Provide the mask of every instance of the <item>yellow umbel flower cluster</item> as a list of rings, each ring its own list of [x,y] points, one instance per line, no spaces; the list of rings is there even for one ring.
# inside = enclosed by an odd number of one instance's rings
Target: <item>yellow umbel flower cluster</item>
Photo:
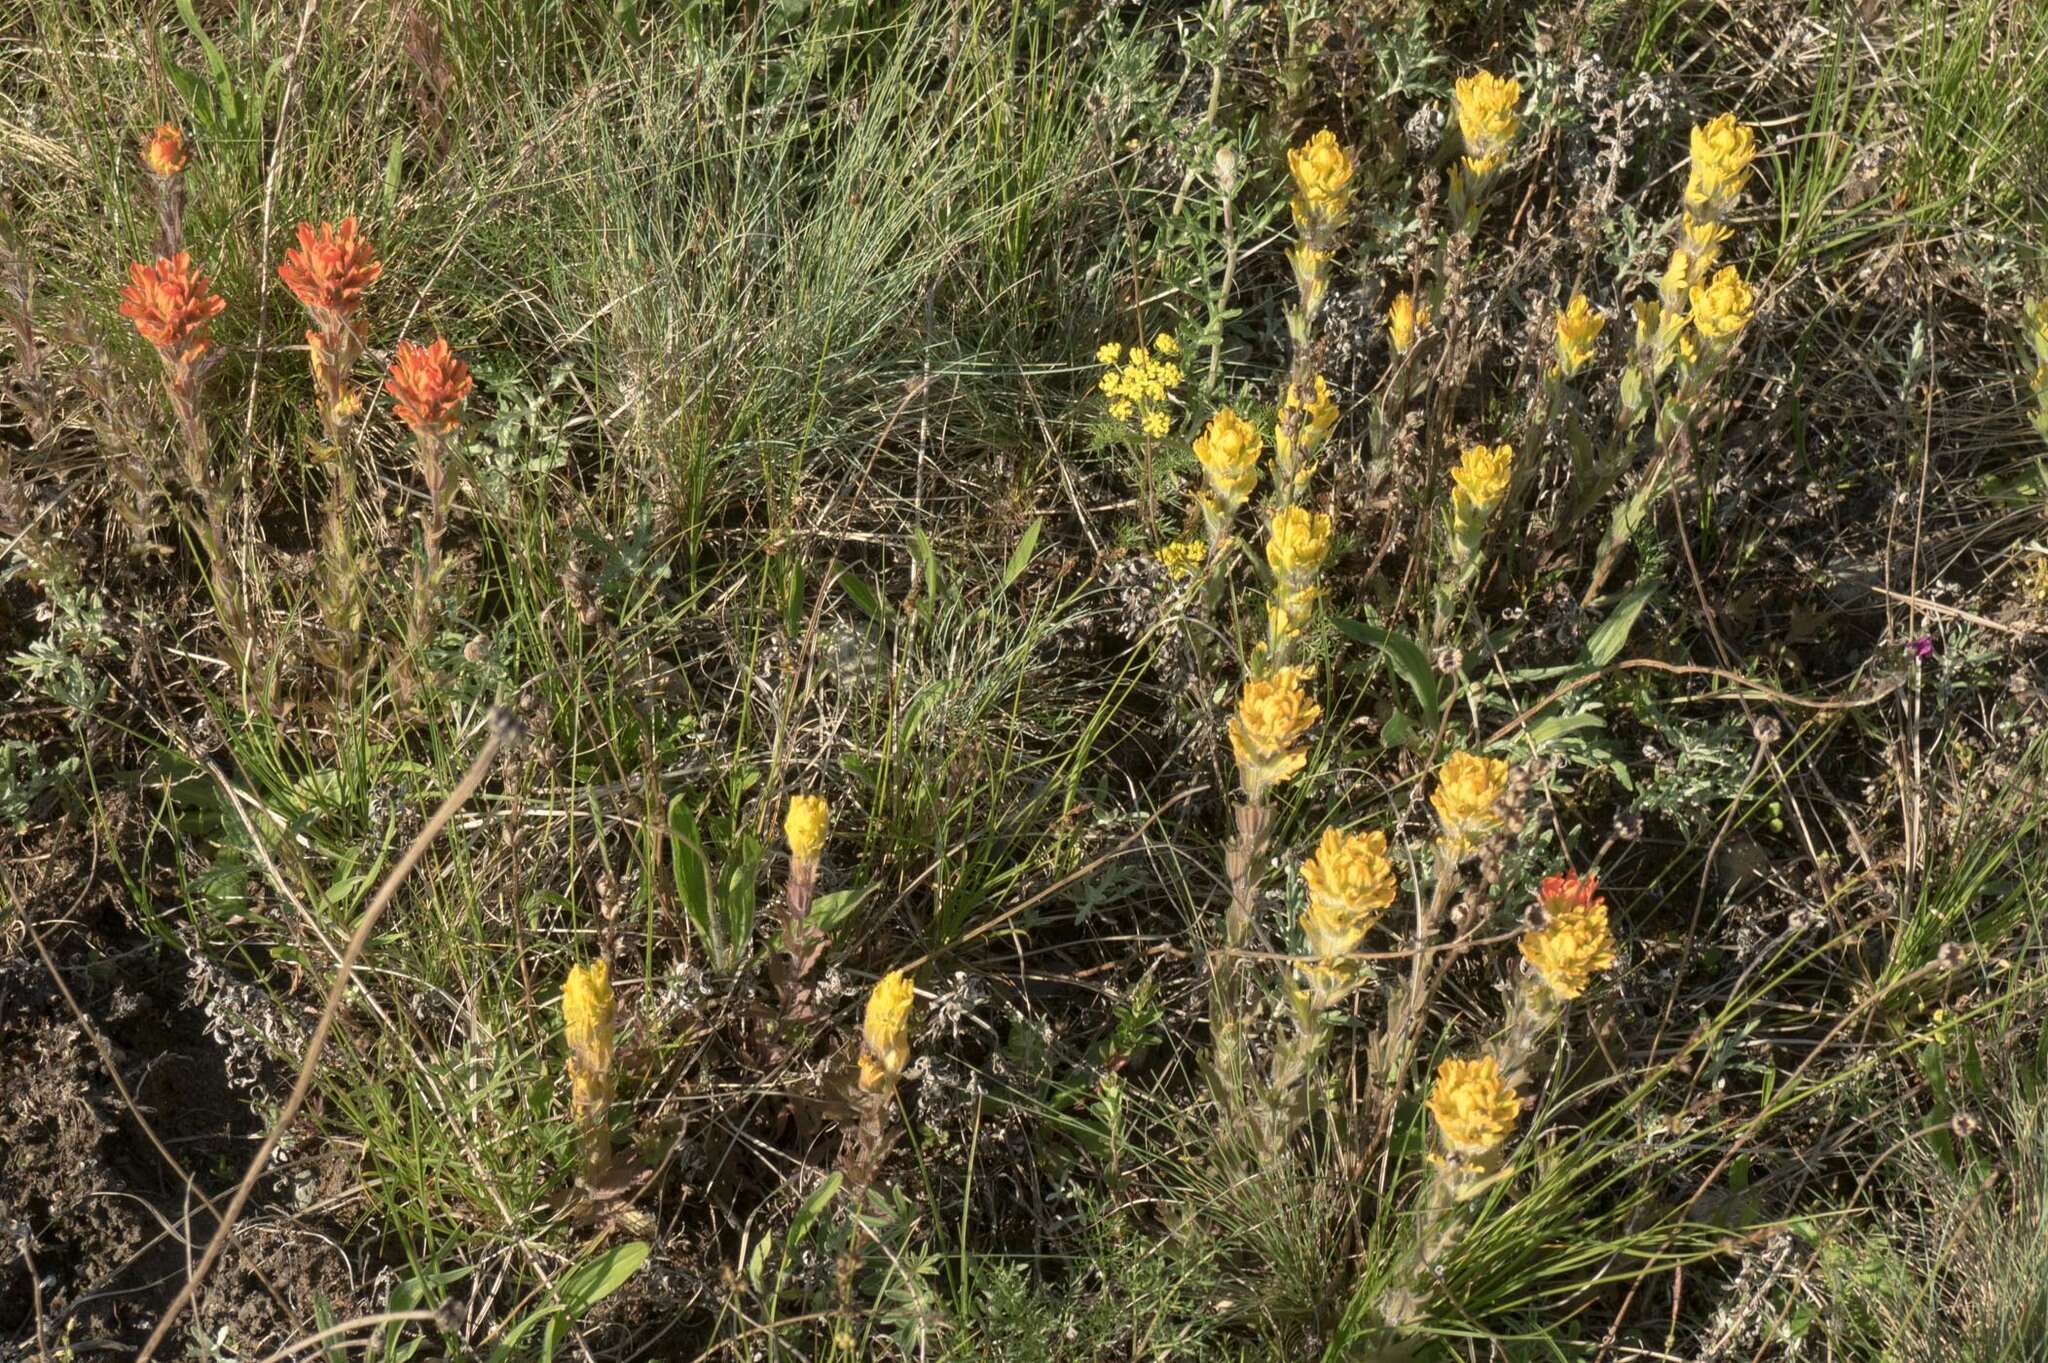
[[[1395,871],[1387,855],[1388,839],[1383,832],[1353,834],[1331,827],[1323,833],[1315,855],[1300,867],[1308,895],[1308,906],[1299,919],[1311,961],[1302,967],[1303,976],[1321,993],[1323,1004],[1333,1001],[1334,991],[1355,974],[1357,963],[1348,959],[1393,901],[1396,891]]]
[[[1451,856],[1464,856],[1501,826],[1500,800],[1507,787],[1510,766],[1505,760],[1485,758],[1458,750],[1439,767],[1437,787],[1430,800],[1441,824],[1440,846]]]
[[[1466,174],[1473,177],[1489,176],[1504,163],[1520,126],[1518,107],[1522,91],[1517,79],[1504,80],[1482,69],[1473,75],[1457,80],[1454,86],[1454,108],[1464,148],[1462,165]]]
[[[1307,760],[1301,745],[1309,730],[1321,716],[1320,706],[1304,689],[1308,668],[1284,668],[1245,683],[1236,714],[1229,723],[1228,732],[1244,789],[1255,803],[1271,785],[1283,783],[1301,771]]]
[[[1521,1110],[1521,1102],[1503,1078],[1497,1061],[1489,1055],[1474,1060],[1448,1059],[1441,1063],[1425,1106],[1435,1120],[1446,1149],[1467,1159],[1485,1156],[1502,1144],[1512,1132]]]
[[[862,1048],[859,1060],[859,1085],[864,1090],[875,1094],[891,1091],[910,1061],[908,1018],[915,999],[914,984],[902,970],[895,970],[883,977],[874,987],[866,1004],[862,1033]]]
[[[1606,901],[1597,894],[1597,878],[1570,874],[1545,878],[1539,892],[1544,925],[1521,936],[1520,952],[1557,999],[1574,999],[1583,994],[1595,972],[1611,969],[1616,961]]]
[[[1114,419],[1134,427],[1149,439],[1162,439],[1173,429],[1169,410],[1172,394],[1184,383],[1184,373],[1173,358],[1179,354],[1178,344],[1170,333],[1162,332],[1155,337],[1151,349],[1136,344],[1126,353],[1117,342],[1105,342],[1096,353],[1097,362],[1109,367],[1098,382],[1101,390],[1110,400],[1108,411]]]
[[[1200,570],[1207,558],[1207,546],[1202,540],[1191,539],[1166,544],[1157,551],[1155,557],[1170,576],[1177,579],[1186,577]]]
[[[1597,341],[1606,323],[1604,315],[1592,309],[1585,295],[1581,293],[1573,296],[1566,308],[1558,312],[1556,318],[1556,352],[1559,371],[1566,378],[1570,378],[1591,361],[1595,353]]]
[[[803,794],[791,797],[786,812],[784,829],[792,860],[799,863],[815,863],[820,857],[829,835],[829,809],[824,797],[812,794]]]
[[[1216,412],[1193,444],[1193,452],[1204,470],[1207,489],[1205,505],[1222,521],[1244,504],[1256,485],[1258,463],[1264,448],[1263,438],[1255,427],[1238,416],[1232,408],[1226,407]]]
[[[1291,205],[1297,227],[1304,231],[1340,226],[1348,213],[1354,164],[1333,133],[1327,129],[1317,132],[1304,146],[1289,150],[1288,161],[1296,192]]]

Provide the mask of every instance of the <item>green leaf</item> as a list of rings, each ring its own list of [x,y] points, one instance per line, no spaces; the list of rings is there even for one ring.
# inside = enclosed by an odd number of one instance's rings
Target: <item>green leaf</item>
[[[876,623],[887,623],[888,612],[878,591],[859,575],[849,569],[839,572],[838,583],[855,604]]]
[[[843,1181],[843,1173],[834,1172],[806,1199],[792,1219],[786,1234],[785,1243],[793,1250],[806,1238],[813,1223],[837,1193]]]
[[[1422,647],[1405,635],[1360,621],[1339,618],[1336,623],[1339,630],[1350,637],[1377,647],[1389,664],[1408,686],[1420,706],[1423,729],[1434,729],[1439,721],[1440,707],[1437,678]]]
[[[386,157],[382,186],[382,198],[383,214],[387,219],[393,216],[402,176],[405,133],[399,132],[393,135]]]
[[[651,1256],[651,1244],[635,1241],[616,1246],[579,1266],[563,1277],[558,1286],[558,1294],[564,1310],[573,1320],[618,1290]]]
[[[711,883],[708,862],[695,818],[685,801],[687,796],[679,794],[670,803],[668,814],[672,865],[677,895],[689,920],[712,952],[718,950],[711,913]]]
[[[1584,730],[1604,728],[1604,719],[1589,709],[1568,714],[1549,716],[1529,726],[1523,737],[1533,753],[1567,736]]]
[[[827,934],[834,932],[871,893],[873,885],[841,890],[818,896],[813,899],[808,916],[811,922]]]
[[[1586,646],[1587,656],[1595,667],[1604,667],[1620,654],[1638,617],[1661,584],[1655,578],[1637,586],[1623,596],[1609,616],[1589,635]]]
[[[1011,587],[1027,568],[1037,545],[1043,528],[1043,518],[1034,520],[1025,531],[1010,556],[1000,583],[999,590],[1006,590]]]

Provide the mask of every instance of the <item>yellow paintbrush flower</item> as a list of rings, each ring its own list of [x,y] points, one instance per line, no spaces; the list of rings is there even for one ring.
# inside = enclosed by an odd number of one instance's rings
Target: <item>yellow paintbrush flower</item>
[[[568,1056],[566,1067],[570,1080],[571,1117],[578,1130],[585,1181],[597,1182],[610,1165],[609,1112],[613,1094],[613,1066],[615,1050],[615,1002],[606,962],[598,961],[588,966],[571,967],[564,981],[561,1005]]]
[[[1331,828],[1324,831],[1315,856],[1300,867],[1310,902],[1299,920],[1312,963],[1303,970],[1312,982],[1327,987],[1350,977],[1356,965],[1347,959],[1395,898],[1396,883],[1384,832],[1354,834]]]
[[[1193,452],[1204,469],[1212,499],[1227,513],[1242,505],[1256,485],[1258,461],[1263,450],[1263,440],[1256,428],[1242,419],[1228,406],[1213,414],[1203,433],[1193,441]]]
[[[1693,286],[1690,291],[1691,319],[1694,327],[1704,339],[1719,341],[1733,338],[1748,324],[1753,314],[1754,295],[1733,266],[1723,268],[1709,283]]]
[[[1521,1101],[1505,1083],[1496,1060],[1489,1055],[1473,1060],[1447,1059],[1441,1064],[1425,1105],[1435,1120],[1445,1146],[1455,1154],[1469,1158],[1483,1156],[1502,1144],[1512,1132],[1521,1110]]]
[[[1337,225],[1341,221],[1349,201],[1350,185],[1355,169],[1353,162],[1330,130],[1317,132],[1305,145],[1288,151],[1288,165],[1296,187],[1294,210],[1298,224],[1305,227],[1315,222]]]
[[[1565,377],[1571,377],[1592,360],[1595,353],[1597,340],[1606,323],[1604,315],[1592,309],[1584,294],[1575,294],[1565,309],[1558,312],[1556,319],[1556,348],[1560,370]]]
[[[1510,445],[1503,443],[1497,446],[1475,445],[1464,449],[1459,465],[1452,470],[1453,524],[1459,536],[1470,536],[1483,526],[1487,517],[1505,494],[1511,481],[1513,453]]]
[[[1419,306],[1408,291],[1401,291],[1391,302],[1386,320],[1392,346],[1397,354],[1406,354],[1413,347],[1419,330],[1429,323],[1429,312],[1426,306]]]
[[[1503,164],[1520,125],[1518,110],[1521,92],[1518,80],[1503,80],[1484,70],[1454,82],[1454,109],[1464,145],[1464,169],[1474,176],[1489,175]]]
[[[1455,752],[1439,767],[1437,787],[1430,800],[1442,824],[1441,845],[1452,855],[1463,855],[1501,826],[1499,802],[1506,789],[1510,766],[1505,760],[1485,758],[1461,751]]]
[[[1332,537],[1332,519],[1327,513],[1313,512],[1297,506],[1279,512],[1270,526],[1266,557],[1272,572],[1283,581],[1311,578],[1319,571],[1327,557]]]
[[[1722,217],[1747,183],[1756,153],[1754,129],[1739,122],[1733,113],[1724,113],[1706,124],[1694,126],[1690,133],[1691,165],[1684,196],[1687,207],[1715,219]]]
[[[802,794],[791,798],[787,806],[784,829],[792,859],[798,862],[809,863],[818,861],[829,835],[829,809],[824,797],[812,794]]]
[[[1228,732],[1245,789],[1257,800],[1267,786],[1287,782],[1307,764],[1301,743],[1322,712],[1303,687],[1308,668],[1281,668],[1270,675],[1250,680],[1244,687],[1236,715],[1229,721]]]
[[[862,1050],[859,1058],[860,1088],[870,1092],[882,1092],[892,1088],[910,1061],[908,1018],[915,999],[914,984],[902,971],[896,970],[883,977],[872,990],[866,1006],[862,1036]]]
[[[1568,875],[1547,877],[1541,884],[1539,895],[1544,925],[1521,936],[1520,951],[1553,994],[1562,999],[1575,999],[1585,991],[1594,973],[1612,968],[1616,962],[1605,900],[1597,894],[1597,878]]]
[[[1686,256],[1689,279],[1701,279],[1719,258],[1721,247],[1733,236],[1732,228],[1710,219],[1700,218],[1688,211],[1682,215],[1679,250]]]
[[[1289,384],[1283,398],[1275,431],[1276,460],[1283,466],[1294,466],[1297,460],[1312,454],[1328,436],[1339,417],[1339,411],[1331,396],[1327,381],[1320,373],[1313,377],[1313,393],[1305,392],[1302,385]],[[1296,470],[1297,481],[1305,479],[1308,469],[1299,466]]]

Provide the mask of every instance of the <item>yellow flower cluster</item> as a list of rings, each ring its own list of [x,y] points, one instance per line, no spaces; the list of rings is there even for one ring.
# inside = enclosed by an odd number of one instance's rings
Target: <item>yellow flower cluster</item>
[[[1396,896],[1396,882],[1384,832],[1354,834],[1330,827],[1324,831],[1314,857],[1300,866],[1310,902],[1299,920],[1312,962],[1303,968],[1304,976],[1326,993],[1355,974],[1355,962],[1347,960]]]
[[[1267,787],[1288,781],[1307,764],[1302,742],[1321,714],[1320,707],[1304,688],[1307,668],[1291,667],[1246,682],[1237,710],[1228,727],[1233,752],[1239,765],[1242,785],[1255,802]]]
[[[1460,463],[1451,472],[1454,529],[1460,537],[1472,537],[1483,527],[1488,516],[1507,491],[1511,480],[1514,455],[1510,445],[1503,443],[1497,446],[1473,445],[1463,451]]]
[[[1753,314],[1754,295],[1735,268],[1724,267],[1709,283],[1693,285],[1690,290],[1691,319],[1697,332],[1706,340],[1721,341],[1734,337],[1748,324]]]
[[[1521,1111],[1521,1102],[1504,1080],[1497,1061],[1489,1055],[1473,1060],[1447,1059],[1441,1064],[1425,1105],[1435,1120],[1445,1146],[1456,1155],[1472,1158],[1487,1155],[1510,1136]]]
[[[1288,151],[1288,163],[1296,191],[1292,206],[1295,222],[1304,231],[1340,226],[1348,211],[1351,184],[1355,171],[1354,163],[1330,130],[1317,132],[1305,145]]]
[[[1307,461],[1328,437],[1339,417],[1339,411],[1331,396],[1327,381],[1320,373],[1313,377],[1313,393],[1305,392],[1302,385],[1290,383],[1283,398],[1275,431],[1275,459],[1282,469],[1289,470],[1297,486],[1307,480],[1311,470]]]
[[[1538,894],[1543,912],[1543,926],[1522,935],[1519,951],[1558,999],[1577,999],[1588,986],[1594,973],[1612,968],[1616,961],[1605,899],[1598,895],[1596,878],[1564,875],[1545,878]]]
[[[1108,412],[1114,419],[1134,426],[1150,439],[1162,439],[1172,430],[1172,420],[1168,410],[1172,393],[1184,383],[1184,373],[1173,357],[1179,354],[1179,346],[1170,333],[1162,332],[1155,337],[1151,348],[1133,345],[1127,355],[1117,342],[1105,342],[1096,353],[1097,362],[1109,367],[1098,383],[1101,390],[1110,400]]]
[[[800,863],[815,863],[821,855],[829,834],[829,809],[823,797],[811,793],[791,797],[786,810],[784,831],[793,861]]]
[[[1198,571],[1206,561],[1207,547],[1203,541],[1195,539],[1167,543],[1156,552],[1156,559],[1173,579],[1184,578]]]
[[[1409,292],[1401,291],[1391,302],[1388,313],[1387,324],[1391,342],[1396,354],[1404,355],[1411,350],[1420,329],[1427,326],[1431,316],[1426,305],[1418,305]]]
[[[570,1081],[571,1118],[578,1129],[584,1179],[594,1181],[604,1175],[610,1160],[609,1111],[613,1094],[613,1070],[615,1047],[615,1002],[606,961],[597,961],[591,965],[572,967],[564,981],[561,1005],[568,1054],[566,1068]]]
[[[1232,408],[1224,407],[1213,415],[1203,433],[1193,441],[1193,452],[1205,471],[1209,499],[1219,513],[1225,517],[1242,505],[1256,485],[1258,463],[1264,447],[1263,439],[1257,429],[1237,415]]]
[[[572,967],[565,979],[561,1004],[565,1027],[565,1039],[570,1050],[594,1069],[609,1070],[613,1053],[615,1004],[606,961],[599,961],[587,966]]]
[[[914,984],[900,969],[883,976],[873,989],[866,1004],[859,1061],[859,1085],[868,1092],[885,1092],[892,1089],[910,1060],[908,1018],[915,999]]]
[[[1593,359],[1598,338],[1607,321],[1604,315],[1592,309],[1585,295],[1575,294],[1566,308],[1558,312],[1556,319],[1556,350],[1559,368],[1564,377],[1570,378]]]
[[[1269,566],[1277,578],[1286,584],[1315,577],[1327,557],[1332,537],[1332,519],[1327,513],[1313,512],[1294,505],[1276,515],[1270,527],[1266,555]]]
[[[1733,113],[1724,113],[1706,124],[1693,127],[1690,137],[1691,167],[1684,195],[1686,206],[1718,221],[1747,184],[1756,152],[1755,134],[1752,128],[1739,122]]]
[[[1468,176],[1481,177],[1494,173],[1503,163],[1521,124],[1518,112],[1521,90],[1517,79],[1501,79],[1484,70],[1454,82],[1454,108],[1464,146],[1463,167]]]
[[[1501,826],[1502,818],[1498,805],[1508,783],[1509,765],[1505,760],[1485,758],[1461,751],[1455,752],[1439,767],[1437,788],[1430,798],[1442,826],[1440,845],[1451,856],[1461,856],[1477,848],[1477,844]]]

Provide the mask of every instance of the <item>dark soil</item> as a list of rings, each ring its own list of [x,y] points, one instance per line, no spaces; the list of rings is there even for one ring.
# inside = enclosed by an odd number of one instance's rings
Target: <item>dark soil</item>
[[[7,1241],[0,1262],[0,1356],[15,1348],[28,1356],[93,1345],[126,1353],[147,1336],[216,1226],[207,1202],[225,1202],[261,1129],[261,1117],[230,1080],[227,1052],[192,1001],[184,960],[127,927],[112,886],[77,887],[93,878],[86,858],[52,843],[11,861],[28,872],[11,881],[10,921],[0,926],[0,1227]],[[196,1333],[246,1355],[311,1331],[316,1299],[324,1298],[343,1317],[360,1310],[354,1274],[334,1238],[288,1211],[294,1189],[307,1188],[303,1159],[284,1162],[260,1188],[200,1297],[172,1340],[190,1341]],[[34,926],[86,1021],[65,1000],[27,929]],[[87,1026],[96,1030],[136,1105],[122,1096]],[[137,1108],[165,1149],[160,1153],[139,1119]],[[164,1358],[193,1352],[185,1346],[165,1349]]]

